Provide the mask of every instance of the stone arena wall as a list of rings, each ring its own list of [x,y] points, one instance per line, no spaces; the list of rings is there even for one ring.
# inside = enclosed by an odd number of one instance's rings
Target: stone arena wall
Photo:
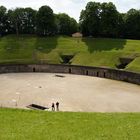
[[[95,67],[82,66],[72,65],[66,65],[48,64],[32,64],[26,65],[22,64],[24,65],[0,65],[0,73],[7,73],[30,72],[40,72],[57,73],[65,73],[81,75],[95,76],[96,77],[106,78],[110,79],[123,81],[140,85],[140,73],[137,73],[120,70],[107,68]]]

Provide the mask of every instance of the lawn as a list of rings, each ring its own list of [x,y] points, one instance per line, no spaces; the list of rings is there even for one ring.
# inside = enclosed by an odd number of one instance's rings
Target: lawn
[[[0,140],[64,140],[129,140],[140,140],[140,113],[88,113],[56,112],[30,111],[28,110],[6,109],[0,108]],[[61,64],[61,54],[74,55],[74,58],[70,61],[75,65],[98,66],[104,66],[114,68],[116,68],[116,64],[119,63],[119,57],[131,58],[135,58],[125,69],[129,71],[140,72],[140,40],[111,39],[97,38],[89,38],[77,39],[69,37],[63,36],[42,38],[34,36],[24,35],[19,36],[18,38],[14,35],[9,35],[0,39],[0,64],[7,63],[7,64],[12,63],[16,64],[23,63],[21,64],[36,63],[42,61],[45,63]]]
[[[116,64],[120,63],[119,62],[119,58],[121,57],[130,58],[134,58],[134,59],[126,68],[126,70],[140,72],[140,40],[134,40],[116,39],[94,38],[86,38],[78,39],[70,37],[63,36],[49,37],[45,37],[43,38],[34,36],[26,35],[22,35],[18,37],[14,35],[9,35],[2,38],[0,38],[0,64],[5,63],[24,63],[22,64],[31,63],[36,63],[41,62],[45,63],[60,64],[61,62],[61,55],[74,55],[74,57],[71,61],[71,64],[77,65],[96,66],[104,66],[112,68],[116,68]]]
[[[61,112],[52,112],[34,111],[30,111],[11,109],[0,109],[0,140],[46,140],[44,139],[51,140],[129,140],[139,140],[140,138],[140,113],[84,113]]]

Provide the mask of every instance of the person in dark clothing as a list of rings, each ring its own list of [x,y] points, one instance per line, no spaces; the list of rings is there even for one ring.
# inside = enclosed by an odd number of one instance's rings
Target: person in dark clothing
[[[56,108],[58,112],[59,110],[59,102],[56,102]]]
[[[52,103],[52,111],[55,111],[55,105],[56,104]]]

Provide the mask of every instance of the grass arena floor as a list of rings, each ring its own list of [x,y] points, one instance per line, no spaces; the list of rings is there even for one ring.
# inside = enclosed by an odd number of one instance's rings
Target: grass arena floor
[[[60,111],[81,112],[140,112],[140,86],[128,83],[95,77],[83,76],[78,75],[60,74],[57,78],[56,74],[44,73],[20,73],[16,74],[13,73],[9,74],[0,74],[0,103],[1,107],[15,108],[19,108],[28,109],[25,107],[33,103],[44,106],[50,107],[50,111],[52,102],[60,102]],[[60,75],[65,77],[59,77]]]

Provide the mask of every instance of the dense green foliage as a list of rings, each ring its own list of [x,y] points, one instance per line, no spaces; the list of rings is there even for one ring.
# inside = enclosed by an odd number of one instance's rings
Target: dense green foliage
[[[7,26],[7,21],[6,8],[4,6],[0,6],[0,36],[4,34],[6,32]]]
[[[84,36],[104,37],[119,38],[127,38],[140,39],[140,10],[130,9],[127,13],[123,13],[123,14],[118,12],[115,5],[111,2],[106,3],[106,2],[102,3],[96,2],[88,2],[85,9],[81,11],[81,17],[80,15],[79,26],[75,19],[71,18],[67,14],[63,13],[58,14],[54,14],[52,9],[48,6],[44,6],[40,7],[38,11],[34,10],[31,8],[18,8],[10,10],[7,10],[5,7],[1,6],[0,9],[0,36],[2,36],[8,34],[14,34],[16,33],[17,35],[22,34],[37,34],[43,36],[58,35],[70,35],[78,31],[82,32]]]
[[[30,8],[17,8],[13,10],[9,10],[7,13],[7,17],[6,22],[8,23],[6,28],[8,29],[6,31],[5,29],[5,34],[16,33],[17,35],[22,34],[31,34],[35,33],[35,29],[36,11]]]
[[[95,139],[104,140],[124,140],[128,139],[133,140],[139,140],[140,138],[140,114],[138,113],[123,113],[88,113],[56,112],[57,113],[49,112],[35,111],[31,111],[7,109],[0,109],[0,139],[3,140],[28,140],[45,140],[43,139],[52,140],[91,140]]]
[[[91,36],[89,35],[93,36],[93,35],[97,36],[99,32],[99,23],[100,19],[98,15],[99,13],[99,3],[97,3],[91,4],[94,2],[89,2],[86,7],[86,8],[85,12],[84,9],[81,13],[80,21],[81,25],[82,33],[86,36]]]
[[[128,70],[140,72],[140,40],[134,40],[116,39],[112,39],[90,38],[84,38],[80,39],[69,37],[64,36],[46,37],[42,37],[44,38],[34,36],[24,35],[18,37],[14,35],[10,35],[0,39],[0,63],[48,63],[61,64],[62,60],[61,59],[61,55],[74,55],[73,59],[71,60],[71,64],[77,65],[96,66],[107,67],[116,68],[116,64],[120,63],[119,62],[119,58],[121,57],[130,58],[134,58],[134,62],[133,60],[126,68]]]
[[[71,34],[76,32],[78,27],[77,22],[76,23],[75,19],[71,18],[66,14],[62,13],[64,14],[60,14],[56,15],[56,19],[57,23],[56,21],[57,24],[58,34],[65,35],[70,35],[71,37]]]
[[[131,38],[140,39],[140,10],[130,9],[127,13],[123,14],[119,13],[116,8],[116,7],[112,2],[106,3],[107,2],[102,3],[96,2],[89,2],[86,7],[85,10],[82,10],[80,18],[80,24],[82,33],[86,36],[103,37],[115,37]]]
[[[37,14],[37,33],[40,35],[46,36],[46,35],[48,36],[53,34],[55,30],[55,21],[53,11],[50,7],[46,6],[42,6],[39,10]]]
[[[18,34],[16,35],[23,34],[37,34],[43,36],[48,36],[57,34],[70,35],[78,30],[78,25],[75,19],[72,18],[65,14],[54,14],[52,9],[48,6],[44,6],[40,7],[38,11],[35,10],[31,8],[18,8],[10,10],[7,10],[5,7],[1,6],[0,9],[0,36],[2,36],[8,34]]]
[[[132,10],[129,10],[127,14],[124,15],[124,26],[125,30],[124,31],[124,35],[128,38],[139,38],[140,40],[140,10],[130,9]]]

